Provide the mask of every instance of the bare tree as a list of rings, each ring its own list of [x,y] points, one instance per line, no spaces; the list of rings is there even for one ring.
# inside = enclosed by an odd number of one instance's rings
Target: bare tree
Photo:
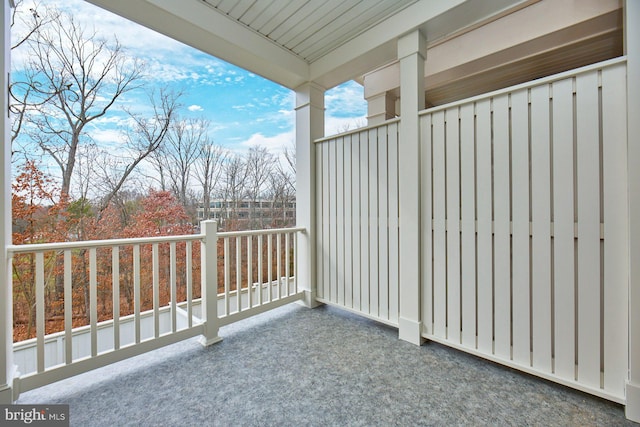
[[[27,49],[28,58],[23,75],[26,81],[12,85],[13,111],[20,116],[19,124],[14,129],[15,136],[24,131],[24,123],[29,123],[23,149],[29,150],[28,144],[34,144],[60,168],[62,178],[61,189],[63,194],[69,194],[79,149],[87,140],[85,129],[88,124],[106,114],[121,96],[137,87],[142,76],[143,64],[136,58],[127,56],[115,37],[111,42],[99,39],[95,31],[89,32],[68,13],[53,14],[46,25],[36,25],[26,39],[20,43]],[[36,21],[40,15],[36,12],[32,12]]]
[[[257,212],[258,205],[265,189],[266,184],[273,171],[275,158],[266,147],[252,146],[249,150],[246,155],[247,182],[246,189],[246,194],[250,204],[250,209],[249,213],[250,217],[250,226],[262,228],[264,225],[262,219],[262,215]]]
[[[203,139],[199,147],[198,155],[195,161],[194,166],[195,178],[200,185],[202,190],[203,218],[210,219],[211,201],[211,197],[215,190],[219,187],[222,176],[223,169],[223,165],[227,158],[228,154],[221,146],[210,143],[208,139]]]
[[[101,171],[98,182],[102,183],[101,194],[105,194],[99,204],[98,211],[102,212],[123,187],[125,183],[141,162],[161,147],[164,142],[179,106],[178,102],[180,95],[173,92],[163,90],[155,97],[153,93],[149,96],[153,112],[152,117],[144,117],[129,112],[133,124],[132,128],[126,132],[123,146],[117,150],[123,154],[115,158],[112,153],[105,152],[104,160],[99,162]]]
[[[245,188],[247,180],[247,168],[243,156],[237,155],[232,156],[224,163],[223,174],[223,198],[225,202],[223,209],[226,217],[232,221],[231,227],[237,227],[237,223],[239,218],[238,213],[238,209],[245,193]]]

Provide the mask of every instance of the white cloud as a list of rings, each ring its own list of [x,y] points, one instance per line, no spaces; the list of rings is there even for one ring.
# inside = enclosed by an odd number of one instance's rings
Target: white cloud
[[[334,116],[325,117],[325,135],[329,136],[345,132],[359,128],[367,125],[366,115],[360,115],[362,116],[346,117],[332,117]]]
[[[188,107],[188,110],[193,112],[200,111],[204,111],[203,107],[199,106],[201,105],[195,105],[195,104]]]

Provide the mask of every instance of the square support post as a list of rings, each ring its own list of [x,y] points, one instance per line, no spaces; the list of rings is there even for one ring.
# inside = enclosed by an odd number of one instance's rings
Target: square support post
[[[218,299],[217,286],[217,222],[210,220],[201,221],[201,232],[204,236],[201,248],[201,283],[202,305],[202,311],[204,323],[204,333],[201,337],[200,342],[203,346],[208,346],[223,340],[218,336],[219,326],[217,310]]]
[[[640,422],[640,123],[638,119],[640,115],[640,0],[627,0],[624,6],[624,21],[625,51],[627,58],[627,145],[629,208],[629,297],[629,377],[626,389],[626,417],[636,422]]]
[[[15,367],[13,361],[13,347],[12,280],[10,260],[6,247],[12,243],[11,212],[11,140],[10,135],[11,129],[8,100],[11,43],[10,38],[10,23],[11,9],[9,0],[1,0],[0,13],[3,24],[0,33],[0,44],[3,50],[0,62],[0,96],[3,107],[0,122],[0,128],[2,132],[2,146],[0,154],[0,160],[2,171],[0,182],[3,203],[0,208],[0,245],[2,249],[2,261],[0,265],[0,404],[11,404],[17,396],[14,390]]]
[[[421,287],[421,200],[420,141],[419,111],[424,109],[424,64],[426,56],[426,42],[420,31],[416,30],[400,38],[398,42],[398,55],[400,63],[400,109],[401,113],[399,151],[399,162],[402,166],[399,171],[399,210],[400,276],[400,297],[399,338],[418,345],[422,344]]]
[[[297,244],[299,261],[297,275],[300,288],[304,293],[303,303],[308,307],[312,308],[319,305],[316,300],[317,291],[316,254],[316,161],[314,141],[324,135],[324,95],[325,89],[313,83],[306,83],[296,89],[296,218],[297,226],[306,228],[306,233],[297,233]]]

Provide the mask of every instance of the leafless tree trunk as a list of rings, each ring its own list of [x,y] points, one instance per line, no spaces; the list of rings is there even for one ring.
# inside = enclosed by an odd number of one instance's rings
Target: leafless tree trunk
[[[200,144],[197,157],[194,164],[195,176],[202,189],[203,219],[210,219],[210,208],[212,194],[220,184],[223,170],[223,165],[228,155],[226,151],[220,146],[210,143],[208,139],[204,139]]]

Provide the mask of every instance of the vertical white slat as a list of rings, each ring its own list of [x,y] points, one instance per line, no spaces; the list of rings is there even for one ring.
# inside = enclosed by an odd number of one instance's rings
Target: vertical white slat
[[[289,281],[290,275],[290,233],[285,233],[285,255],[284,259],[285,265],[285,276],[286,296],[288,296],[291,294]]]
[[[73,324],[72,326],[73,314],[72,307],[73,303],[72,290],[72,250],[64,250],[64,306],[65,342],[65,364],[71,364],[73,360],[72,345],[72,332]],[[114,321],[114,332],[118,332],[115,328],[115,318]],[[115,312],[115,303],[114,305],[114,314]]]
[[[461,315],[460,300],[461,296],[460,281],[461,267],[460,260],[461,256],[460,251],[460,144],[459,121],[459,110],[457,106],[446,110],[446,224],[447,250],[446,254],[447,260],[447,339],[457,344],[461,343]]]
[[[272,302],[273,281],[272,268],[273,264],[272,245],[273,235],[268,233],[267,238],[267,261],[268,265],[267,270],[267,281],[268,285],[267,302]],[[328,276],[323,276],[326,277]]]
[[[224,295],[225,315],[230,315],[230,281],[231,277],[230,264],[230,238],[224,238],[224,256],[223,254],[224,262]]]
[[[352,145],[351,136],[344,137],[344,259],[344,292],[345,298],[344,303],[346,307],[353,308],[353,246],[352,241],[353,237],[352,202],[352,181],[353,177],[352,160]]]
[[[135,343],[139,344],[141,340],[140,323],[140,303],[141,305],[140,296],[140,246],[136,243],[133,247],[133,254],[132,258],[133,266],[134,298],[134,327]]]
[[[575,379],[575,255],[574,228],[574,179],[573,84],[572,79],[564,79],[553,84],[553,175],[554,275],[553,279],[554,299],[554,372],[559,377],[571,380]]]
[[[235,265],[236,281],[236,311],[241,313],[242,309],[242,294],[241,290],[242,286],[242,260],[241,256],[242,244],[242,240],[241,236],[236,236],[236,261]]]
[[[257,296],[258,301],[257,303],[260,307],[263,303],[263,250],[264,247],[263,242],[263,234],[259,234],[257,240],[258,265],[258,291]],[[298,271],[297,266],[295,271],[296,279],[297,283]]]
[[[505,360],[511,360],[511,261],[510,184],[509,97],[507,93],[493,99],[493,159],[494,175],[493,198],[494,220],[494,354]]]
[[[316,208],[317,212],[316,216],[316,270],[317,284],[316,282],[317,295],[320,299],[324,297],[324,290],[323,286],[324,280],[323,272],[324,254],[324,236],[323,223],[325,219],[324,214],[324,202],[323,195],[324,193],[323,152],[322,148],[324,144],[320,143],[316,143],[314,147],[316,151]],[[263,295],[261,290],[260,295]],[[262,304],[262,300],[259,302]]]
[[[432,165],[432,114],[427,114],[420,117],[420,128],[421,148],[420,153],[421,159],[421,222],[422,234],[421,238],[422,254],[422,267],[421,271],[422,281],[422,295],[423,329],[427,335],[434,335],[433,308],[433,226],[432,191],[433,174]],[[402,167],[398,164],[398,168]]]
[[[379,127],[378,136],[378,211],[378,261],[377,261],[379,276],[378,297],[379,317],[386,320],[389,320],[389,266],[388,219],[389,215],[388,210],[388,163],[389,159],[388,152],[388,145],[387,126]]]
[[[360,176],[361,172],[360,155],[360,132],[352,135],[352,207],[352,250],[353,254],[352,259],[353,266],[352,270],[353,274],[353,284],[352,288],[353,294],[353,302],[352,307],[356,310],[361,310],[361,221],[361,213],[360,209],[361,201]]]
[[[336,148],[337,144],[335,139],[328,141],[329,147],[329,229],[329,297],[330,301],[337,303],[338,275],[338,256],[337,252],[338,244],[337,240],[338,236],[337,227],[338,216],[337,205],[337,169]]]
[[[331,258],[330,247],[331,249],[330,230],[331,219],[330,216],[331,197],[330,186],[330,174],[329,155],[330,141],[322,142],[322,155],[323,161],[322,180],[323,184],[322,188],[323,194],[322,214],[323,222],[323,235],[322,239],[323,245],[322,253],[323,259],[323,266],[322,283],[319,284],[322,291],[322,297],[330,301],[331,295],[330,291],[332,270],[331,265]]]
[[[551,274],[550,185],[551,174],[550,159],[549,88],[547,84],[531,88],[531,165],[532,234],[532,311],[533,367],[550,373],[552,368],[551,353]]]
[[[370,252],[369,239],[369,199],[370,195],[369,180],[369,153],[368,132],[360,132],[360,232],[361,242],[360,246],[361,290],[361,311],[366,314],[370,313],[369,284],[370,286],[370,263],[369,256]]]
[[[170,290],[171,300],[170,304],[171,310],[171,329],[174,334],[177,330],[177,285],[176,268],[177,270],[176,261],[176,242],[173,240],[170,244]]]
[[[379,245],[378,226],[379,222],[378,203],[379,190],[378,183],[378,141],[377,128],[369,130],[368,134],[369,142],[369,161],[368,165],[369,179],[369,314],[376,317],[379,317],[379,270],[378,253]]]
[[[98,353],[97,350],[98,346],[97,337],[97,320],[98,316],[97,311],[97,258],[96,254],[97,250],[96,248],[89,248],[89,265],[90,289],[89,293],[90,299],[90,318],[91,352],[91,357],[96,357]]]
[[[599,140],[598,85],[597,71],[576,76],[577,161],[578,195],[578,369],[578,382],[595,387],[600,387],[600,246],[600,187],[599,172],[600,168],[599,155],[600,148]]]
[[[445,118],[443,110],[433,114],[432,118],[433,134],[433,157],[432,161],[433,167],[433,256],[433,311],[434,322],[433,331],[434,335],[441,338],[446,338],[446,322],[447,299],[446,291],[447,283],[446,221],[446,199],[445,126]]]
[[[345,255],[344,251],[345,241],[344,218],[344,177],[345,173],[344,168],[344,137],[340,137],[335,140],[336,150],[336,228],[336,267],[337,279],[335,285],[335,301],[340,305],[344,305],[345,297],[345,281],[344,277],[345,265]]]
[[[297,235],[294,234],[293,239],[293,249],[294,271],[294,293],[298,295],[298,273],[299,269],[298,260],[298,243]]]
[[[35,258],[36,262],[35,279],[36,307],[36,332],[37,372],[39,373],[45,371],[45,344],[44,340],[45,332],[45,293],[44,270],[44,252],[35,252]]]
[[[185,249],[186,257],[186,288],[187,310],[187,316],[188,328],[193,328],[193,292],[192,288],[193,282],[193,274],[192,241],[186,241]],[[216,263],[218,258],[217,255],[217,244],[216,247]],[[217,288],[216,293],[217,295]]]
[[[512,148],[512,216],[513,262],[512,277],[513,344],[512,355],[513,361],[524,366],[531,366],[530,303],[530,182],[529,135],[528,90],[524,89],[511,93]]]
[[[159,297],[159,246],[156,242],[152,246],[152,266],[153,300],[153,309],[154,331],[154,337],[157,338],[160,336],[160,332]]]
[[[391,123],[388,128],[388,230],[388,239],[389,287],[388,293],[389,297],[388,303],[389,307],[389,320],[395,323],[399,323],[399,246],[398,223],[399,212],[398,207],[398,127],[397,123]]]
[[[475,143],[474,106],[470,102],[461,107],[460,112],[461,127],[460,134],[461,144],[460,148],[461,198],[461,266],[462,331],[461,343],[466,347],[475,349],[476,343],[476,256],[475,177]]]
[[[276,295],[279,300],[282,296],[282,292],[281,288],[282,284],[282,247],[281,240],[282,234],[276,234],[277,258],[277,263],[276,261],[277,267],[277,290]]]
[[[491,123],[490,100],[485,99],[476,103],[476,139],[477,161],[476,165],[477,181],[477,286],[477,349],[486,354],[493,354],[493,301],[492,297],[493,275],[492,268],[493,264],[492,247],[492,170],[491,147]]]
[[[626,184],[627,180],[626,122],[626,69],[624,63],[602,71],[602,126],[603,138],[604,238],[604,389],[623,396],[628,369],[627,350],[628,324],[628,261],[627,238],[628,209]]]
[[[253,267],[252,263],[253,261],[252,257],[253,245],[253,238],[249,235],[247,238],[247,286],[248,290],[247,291],[248,307],[249,309],[253,307],[253,295],[254,291],[253,284]]]
[[[113,323],[114,337],[113,335],[114,350],[118,350],[120,347],[120,270],[119,263],[120,259],[118,246],[114,246],[112,249],[112,293],[113,315]]]

